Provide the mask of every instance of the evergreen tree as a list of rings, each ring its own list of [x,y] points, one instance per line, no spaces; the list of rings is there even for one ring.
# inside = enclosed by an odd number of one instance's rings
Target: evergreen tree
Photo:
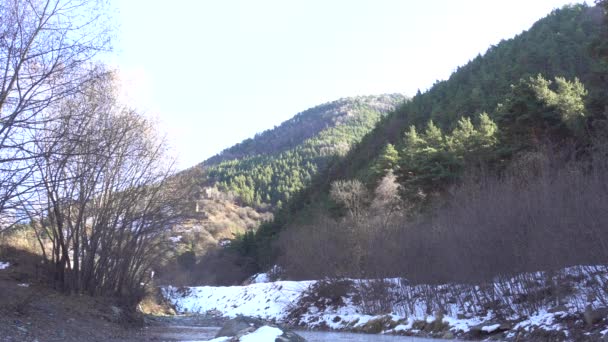
[[[375,172],[379,178],[384,175],[389,171],[393,170],[398,166],[399,160],[399,153],[395,147],[395,146],[389,143],[385,146],[376,163]]]
[[[587,93],[581,82],[575,78],[573,82],[561,77],[555,77],[555,85],[540,75],[520,80],[518,84],[512,87],[510,92],[507,96],[504,104],[498,107],[498,120],[503,132],[502,140],[510,148],[511,152],[536,146],[545,137],[558,141],[583,134],[585,114],[584,99]]]

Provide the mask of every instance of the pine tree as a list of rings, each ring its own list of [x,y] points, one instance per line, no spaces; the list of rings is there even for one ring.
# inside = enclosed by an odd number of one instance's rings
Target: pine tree
[[[398,166],[399,160],[399,153],[393,145],[389,143],[385,146],[376,163],[375,168],[375,172],[380,178],[388,172],[394,170]]]

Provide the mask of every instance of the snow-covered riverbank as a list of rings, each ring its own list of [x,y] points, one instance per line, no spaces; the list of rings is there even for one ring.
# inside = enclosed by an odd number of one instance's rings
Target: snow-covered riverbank
[[[607,267],[578,267],[566,269],[560,272],[560,289],[563,293],[558,304],[549,295],[553,288],[546,285],[543,273],[529,274],[525,277],[517,277],[487,287],[456,285],[424,286],[410,286],[399,279],[389,279],[381,281],[360,280],[320,281],[281,281],[229,287],[165,287],[162,292],[180,313],[214,313],[221,316],[234,317],[240,315],[258,317],[269,321],[307,328],[448,338],[461,338],[482,339],[494,335],[507,339],[526,338],[550,338],[558,340],[596,340],[608,337],[607,278]],[[538,279],[538,283],[528,284],[522,289],[520,278],[528,282]]]

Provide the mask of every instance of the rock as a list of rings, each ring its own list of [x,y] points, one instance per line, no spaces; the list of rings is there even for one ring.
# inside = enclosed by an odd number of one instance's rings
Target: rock
[[[241,316],[230,320],[225,323],[215,337],[223,337],[238,336],[255,330],[264,324],[260,321],[252,318]]]
[[[357,332],[360,332],[370,334],[378,334],[383,332],[383,331],[392,329],[399,324],[397,322],[392,320],[392,317],[388,315],[383,316],[371,319],[368,322],[354,330]]]
[[[120,316],[122,314],[123,310],[120,308],[116,306],[111,306],[110,309],[111,309],[114,316]]]
[[[454,334],[450,331],[448,331],[444,333],[441,337],[443,339],[453,340],[455,338]]]
[[[295,333],[290,331],[285,331],[284,334],[276,338],[275,342],[305,342],[306,340],[302,337],[299,335]]]
[[[593,309],[589,306],[587,306],[584,313],[583,312],[583,317],[587,325],[591,326],[592,325],[600,322],[605,318],[608,316],[608,308],[605,308]]]
[[[215,338],[224,337],[232,337],[231,341],[237,341],[244,336],[251,333],[264,326],[268,326],[275,327],[275,326],[258,319],[244,316],[241,316],[227,321],[216,335]],[[307,340],[293,332],[282,329],[283,334],[277,337],[275,341],[278,342],[303,342]]]
[[[492,335],[497,333],[501,333],[510,330],[513,326],[507,322],[486,322],[479,325],[471,327],[470,332],[473,336],[478,337]]]
[[[567,307],[564,305],[560,305],[553,307],[547,310],[548,313],[567,312],[568,311]]]

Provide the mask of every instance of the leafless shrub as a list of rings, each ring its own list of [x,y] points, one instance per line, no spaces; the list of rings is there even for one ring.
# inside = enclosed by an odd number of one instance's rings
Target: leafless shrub
[[[53,270],[55,286],[66,291],[87,292],[91,294],[113,294],[130,298],[141,295],[141,284],[147,282],[152,267],[165,248],[164,230],[181,217],[182,199],[187,197],[178,186],[169,180],[171,166],[165,159],[166,144],[155,133],[150,122],[130,109],[125,108],[115,101],[112,74],[105,74],[73,96],[65,98],[54,109],[63,114],[61,120],[49,121],[38,134],[35,145],[38,157],[34,160],[36,168],[33,175],[41,185],[28,197],[22,199],[22,209],[28,216],[40,242],[44,256]],[[43,243],[44,238],[50,240],[50,248]]]
[[[346,225],[326,216],[319,216],[309,225],[302,226],[282,235],[279,244],[283,250],[280,264],[285,266],[289,277],[300,279],[315,279],[327,277],[338,278],[350,275],[357,266],[353,258],[353,249],[349,242],[349,235],[352,236],[352,230]]]
[[[413,284],[428,284],[428,289],[419,288],[415,298],[424,298],[429,312],[447,310],[451,301],[458,303],[464,300],[456,295],[459,290],[468,294],[477,311],[493,310],[507,316],[515,312],[533,312],[543,307],[559,306],[572,291],[568,274],[559,271],[565,267],[576,265],[604,265],[608,263],[608,176],[608,164],[605,151],[597,146],[592,153],[584,153],[566,148],[546,148],[519,157],[500,176],[483,171],[473,172],[461,184],[450,191],[450,198],[430,216],[412,220],[398,214],[391,220],[385,220],[386,211],[378,205],[383,200],[376,198],[371,207],[362,207],[359,200],[353,202],[359,217],[355,220],[353,213],[341,218],[323,217],[308,224],[295,225],[281,236],[282,255],[279,262],[290,277],[301,279],[332,277],[374,278],[405,277]],[[598,281],[588,287],[598,302],[605,302],[608,291],[604,282]],[[333,188],[335,192],[345,193],[360,187],[352,185]],[[460,283],[458,288],[442,287],[443,295],[434,285]],[[402,293],[403,303],[413,300],[411,295]],[[351,198],[344,195],[334,198]],[[360,194],[354,198],[366,198]]]
[[[343,206],[348,212],[350,216],[357,221],[362,218],[366,211],[369,199],[369,194],[364,184],[357,180],[341,180],[331,183],[330,197],[337,203]]]
[[[392,291],[395,284],[393,281],[386,279],[373,279],[371,280],[358,280],[356,283],[356,290],[360,301],[358,306],[362,309],[362,314],[372,315],[391,314],[394,307]]]

